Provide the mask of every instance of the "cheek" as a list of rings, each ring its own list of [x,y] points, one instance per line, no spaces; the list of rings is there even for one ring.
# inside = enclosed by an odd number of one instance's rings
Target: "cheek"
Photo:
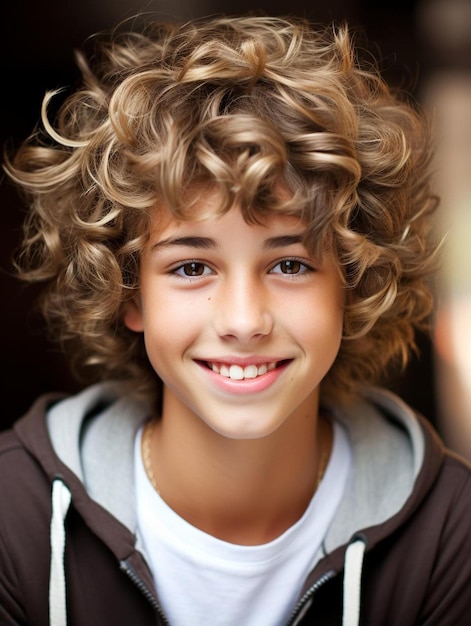
[[[330,303],[328,297],[324,301],[320,300],[315,303],[310,302],[297,311],[297,315],[292,317],[292,323],[291,327],[296,334],[301,344],[309,346],[317,353],[322,352],[326,357],[335,358],[341,343],[343,332],[343,309],[337,298],[332,298]]]
[[[157,353],[161,351],[165,353],[183,351],[184,347],[193,341],[201,330],[204,313],[199,305],[193,302],[189,303],[188,299],[178,297],[178,295],[168,296],[162,293],[159,297],[145,298],[143,310],[145,342],[148,352],[156,354],[156,358],[160,358]]]
[[[331,347],[335,349],[339,347],[341,341],[343,328],[342,315],[338,315],[332,314],[328,316],[319,316],[315,314],[310,316],[309,320],[304,320],[305,337],[307,343],[314,343],[320,346]]]

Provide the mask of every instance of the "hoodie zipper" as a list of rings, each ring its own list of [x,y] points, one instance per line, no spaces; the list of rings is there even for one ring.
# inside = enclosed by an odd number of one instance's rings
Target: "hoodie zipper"
[[[298,620],[304,616],[302,608],[307,608],[307,604],[314,594],[328,581],[336,575],[336,571],[332,570],[325,574],[310,587],[299,601],[294,610],[286,626],[295,626],[300,623]],[[133,567],[129,565],[126,561],[120,561],[120,567],[143,594],[159,615],[162,621],[165,626],[171,626],[162,609],[156,600],[154,595],[138,576]]]
[[[167,618],[151,590],[147,586],[139,577],[134,568],[125,561],[120,561],[120,567],[137,587],[149,602],[158,614],[161,619],[164,626],[171,626]]]
[[[296,626],[300,623],[299,620],[303,618],[305,613],[303,609],[307,610],[309,608],[307,605],[312,596],[328,581],[336,575],[336,571],[332,570],[327,572],[312,585],[305,593],[296,606],[286,626]]]

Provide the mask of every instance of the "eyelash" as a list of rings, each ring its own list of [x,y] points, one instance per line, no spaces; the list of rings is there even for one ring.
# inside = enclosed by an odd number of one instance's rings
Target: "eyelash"
[[[201,278],[208,275],[207,269],[210,269],[208,265],[202,261],[194,260],[188,260],[171,269],[169,273],[183,279]],[[203,274],[199,274],[193,275],[184,273],[185,268],[192,266],[200,266],[204,269]]]
[[[173,268],[170,269],[169,273],[185,280],[199,279],[209,275],[212,271],[210,267],[205,263],[196,259],[186,261]],[[271,268],[269,273],[273,273],[286,276],[297,276],[315,271],[315,269],[304,261],[296,257],[288,257],[276,262]],[[279,272],[272,271],[277,267],[289,263],[297,267],[298,271],[292,273],[279,271]],[[197,269],[203,268],[203,273],[199,274],[187,274],[183,272],[190,266],[196,266]]]
[[[296,276],[315,271],[313,267],[305,262],[305,261],[299,258],[295,257],[289,257],[279,261],[271,268],[271,272],[273,272],[274,268],[283,264],[291,263],[299,266],[299,270],[293,273],[285,272],[278,272],[281,274],[288,276]]]

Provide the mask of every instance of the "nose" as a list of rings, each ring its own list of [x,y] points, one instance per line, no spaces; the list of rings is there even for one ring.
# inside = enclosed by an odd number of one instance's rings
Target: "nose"
[[[228,339],[233,339],[243,343],[247,343],[265,336],[271,332],[273,327],[273,319],[268,295],[262,281],[239,275],[225,281],[219,292],[215,309],[214,325],[219,336]]]

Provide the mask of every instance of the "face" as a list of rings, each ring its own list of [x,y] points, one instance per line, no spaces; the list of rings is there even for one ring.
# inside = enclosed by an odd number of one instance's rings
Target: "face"
[[[304,225],[294,216],[267,216],[259,226],[246,224],[238,207],[233,207],[226,215],[216,218],[178,222],[169,216],[155,228],[148,247],[142,254],[139,297],[126,309],[125,323],[132,331],[143,332],[148,356],[156,372],[163,382],[163,420],[184,417],[224,437],[236,439],[251,439],[269,436],[289,421],[313,416],[317,411],[319,384],[335,360],[341,341],[344,297],[339,276],[332,259],[327,254],[318,259],[311,256],[300,241]],[[218,198],[209,192],[198,206],[202,212]]]

